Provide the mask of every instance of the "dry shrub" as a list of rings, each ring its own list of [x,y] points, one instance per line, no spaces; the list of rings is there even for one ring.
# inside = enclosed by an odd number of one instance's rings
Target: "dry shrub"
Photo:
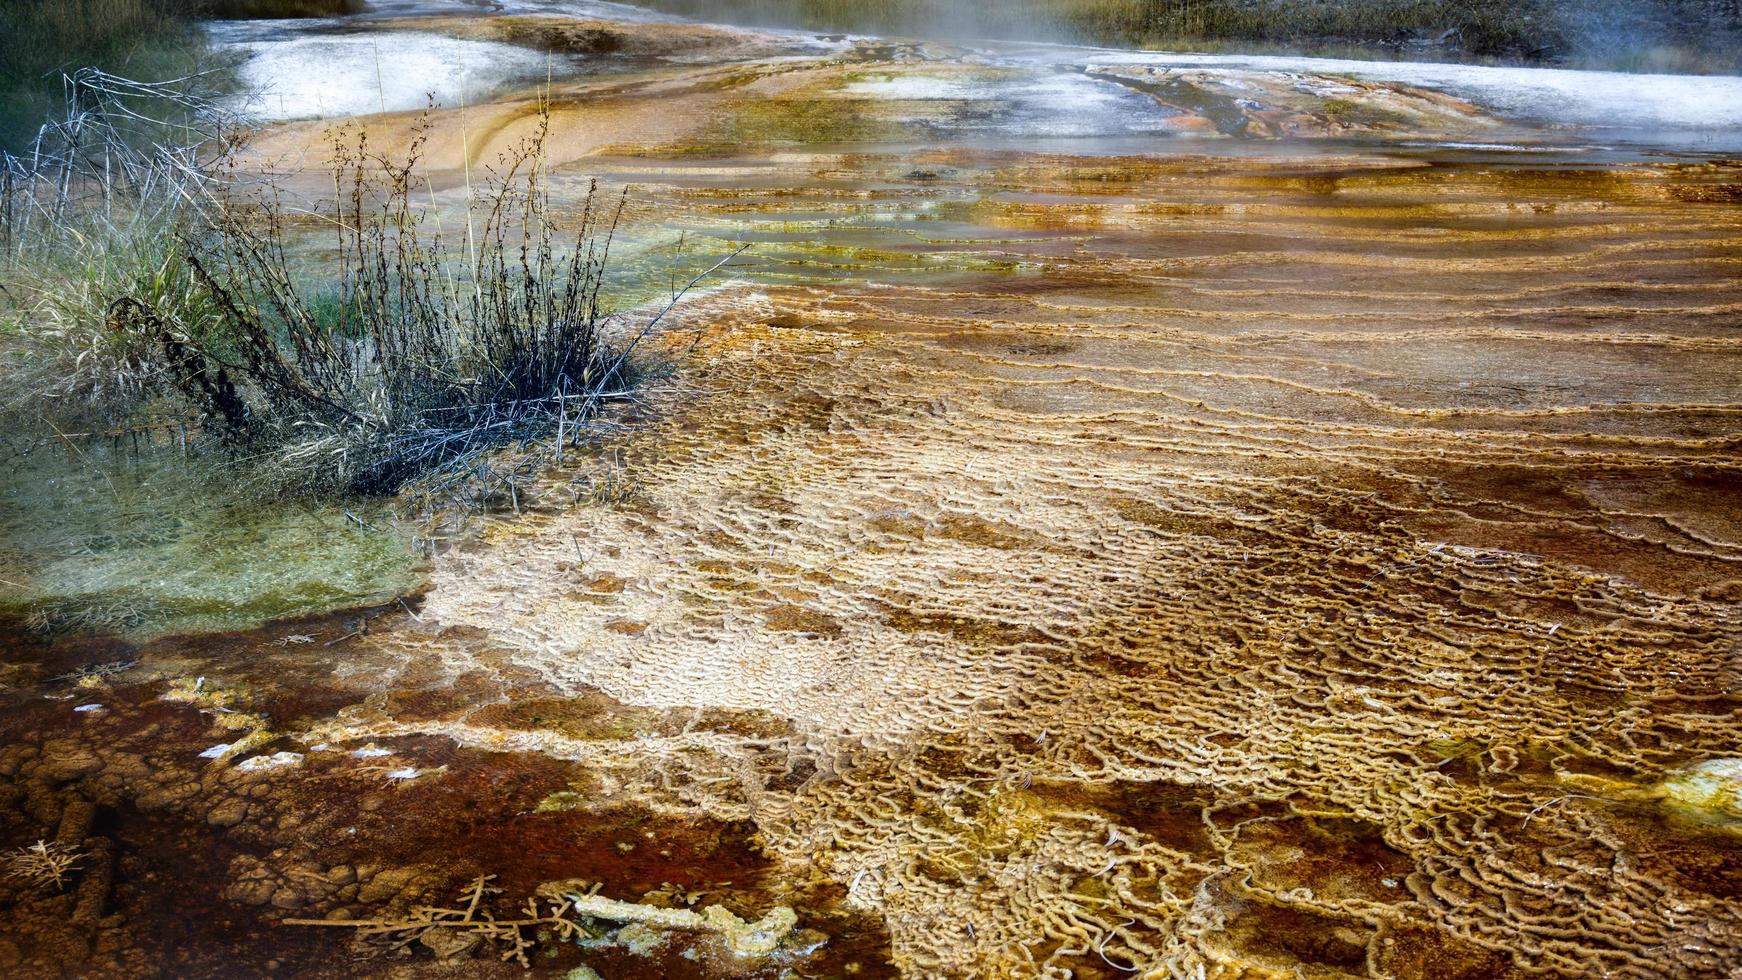
[[[629,390],[629,354],[663,314],[655,314],[627,339],[610,343],[601,295],[621,204],[599,203],[593,189],[566,227],[552,211],[542,154],[548,121],[543,119],[533,134],[503,155],[447,235],[434,208],[418,204],[430,188],[418,172],[422,129],[400,157],[374,151],[361,129],[335,130],[335,200],[315,218],[334,231],[328,250],[299,256],[301,240],[284,201],[272,191],[244,204],[232,198],[216,211],[211,233],[188,244],[188,264],[216,305],[220,325],[203,339],[179,333],[141,304],[117,307],[127,333],[149,339],[175,388],[203,413],[214,433],[268,485],[307,492],[392,493],[412,478],[476,472],[492,449],[529,440],[552,452],[582,436],[601,407]]]

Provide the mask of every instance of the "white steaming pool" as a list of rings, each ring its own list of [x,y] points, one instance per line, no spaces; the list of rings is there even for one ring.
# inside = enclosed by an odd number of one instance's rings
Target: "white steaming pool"
[[[1249,72],[1326,75],[1423,87],[1469,100],[1505,120],[1579,131],[1581,137],[1657,148],[1714,152],[1742,152],[1742,77],[1672,75],[1299,57],[1157,53],[1043,44],[995,44],[978,50],[979,63],[1025,76],[985,83],[944,73],[934,77],[907,73],[857,82],[847,94],[898,101],[944,100],[981,105],[988,111],[976,117],[963,113],[954,128],[1020,138],[1144,135],[1167,129],[1166,114],[1147,98],[1079,74],[1086,66],[1184,67]],[[241,70],[245,84],[259,93],[249,107],[261,119],[327,118],[481,100],[501,89],[543,78],[553,68],[547,55],[523,47],[412,31],[340,32],[333,21],[216,22],[208,27],[216,41],[250,54]],[[504,0],[497,9],[511,13],[587,16],[628,22],[680,19],[605,0]],[[374,15],[452,13],[478,9],[464,0],[384,0],[373,7]]]
[[[240,70],[245,87],[253,93],[246,107],[250,115],[269,120],[336,117],[422,108],[432,100],[447,107],[477,100],[506,85],[544,77],[548,63],[545,55],[524,48],[495,42],[463,40],[425,32],[382,31],[353,34],[301,34],[280,39],[226,38],[221,25],[214,25],[213,35],[228,45],[249,53]]]
[[[1578,128],[1589,133],[1666,146],[1699,146],[1710,143],[1727,148],[1742,147],[1742,77],[1647,74],[1558,69],[1271,56],[1177,54],[1035,45],[999,51],[998,59],[1008,64],[1215,68],[1290,74],[1343,75],[1367,81],[1399,83],[1439,91],[1468,100],[1507,120]]]
[[[1000,73],[985,77],[904,73],[858,80],[842,89],[845,95],[895,103],[948,103],[960,111],[943,117],[917,112],[912,120],[963,134],[983,133],[1008,138],[1052,139],[1134,135],[1166,131],[1171,114],[1152,99],[1124,87],[1073,72]]]

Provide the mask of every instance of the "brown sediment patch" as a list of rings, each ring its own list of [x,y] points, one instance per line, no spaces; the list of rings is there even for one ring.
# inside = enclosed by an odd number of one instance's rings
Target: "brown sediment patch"
[[[1239,958],[1260,967],[1307,976],[1336,977],[1361,976],[1367,964],[1369,947],[1378,938],[1376,930],[1338,918],[1267,903],[1234,899],[1225,934],[1213,940],[1227,943],[1229,950],[1239,950]]]
[[[10,618],[0,618],[0,681],[0,691],[29,688],[60,676],[111,665],[117,668],[137,659],[137,644],[113,635],[80,635],[50,639],[43,636],[24,622]]]
[[[782,604],[768,608],[764,613],[764,622],[767,629],[779,633],[798,633],[837,638],[843,631],[840,623],[832,616],[792,604]]]
[[[487,17],[431,17],[397,18],[390,21],[360,22],[364,26],[388,30],[420,30],[468,39],[501,42],[560,55],[611,56],[630,59],[675,58],[693,62],[754,59],[784,52],[791,44],[771,35],[701,24],[648,22],[631,24],[618,21],[559,17],[495,16]]]
[[[1674,199],[1691,203],[1712,204],[1742,204],[1742,183],[1720,183],[1671,188],[1669,192]]]
[[[882,618],[889,627],[907,634],[941,633],[972,644],[993,643],[1046,642],[1047,636],[1034,628],[992,619],[978,618],[941,612],[914,612],[900,605],[888,604]]]
[[[577,738],[623,738],[656,731],[667,716],[665,712],[646,709],[632,709],[599,692],[591,691],[560,698],[533,698],[483,707],[469,716],[472,723],[495,728],[533,730],[546,729]],[[403,715],[389,711],[396,719]]]
[[[1504,952],[1473,942],[1457,940],[1440,933],[1408,926],[1388,929],[1374,947],[1374,964],[1388,975],[1413,980],[1430,978],[1452,980],[1517,980],[1532,975],[1512,964]]]
[[[657,813],[604,788],[587,770],[540,755],[459,749],[445,739],[412,736],[359,745],[317,746],[291,729],[258,747],[259,757],[295,748],[296,762],[249,771],[230,760],[201,760],[199,752],[225,731],[208,709],[160,698],[161,683],[85,688],[104,710],[76,715],[68,703],[45,705],[9,718],[9,739],[0,753],[1,844],[47,836],[75,801],[94,801],[102,811],[86,851],[101,845],[118,870],[96,919],[74,921],[68,912],[94,879],[90,862],[75,871],[65,897],[0,887],[10,926],[4,955],[10,975],[32,977],[84,971],[147,976],[168,968],[188,977],[278,972],[305,976],[376,975],[373,965],[351,962],[343,931],[281,927],[282,918],[383,916],[447,898],[474,875],[493,875],[507,902],[518,903],[545,882],[583,879],[629,901],[674,888],[749,915],[783,903],[805,906],[802,924],[830,935],[824,950],[801,959],[807,967],[885,974],[876,923],[839,907],[832,883],[773,882],[753,825]],[[678,934],[647,958],[613,947],[590,948],[540,941],[536,965],[541,973],[559,974],[584,963],[618,976],[716,976],[720,968],[683,957],[688,941]],[[698,730],[774,733],[754,720],[710,711],[687,719]],[[428,959],[394,967],[394,975],[447,975]],[[529,702],[526,710],[576,713],[574,702]],[[734,964],[733,975],[773,976],[774,965]],[[481,963],[468,966],[469,975],[496,975]],[[499,713],[493,721],[512,726],[513,716]],[[541,805],[562,796],[561,808]]]
[[[1318,900],[1328,903],[1396,902],[1407,878],[1417,869],[1414,859],[1384,841],[1378,827],[1359,821],[1332,818],[1300,817],[1282,821],[1260,821],[1241,826],[1233,853],[1251,856],[1251,886],[1272,894],[1287,893],[1297,889],[1308,889]]]
[[[1091,75],[1150,92],[1156,99],[1210,122],[1225,135],[1258,138],[1316,138],[1408,132],[1412,138],[1448,138],[1488,136],[1505,129],[1504,124],[1468,102],[1423,88],[1367,82],[1345,77],[1272,73],[1216,69],[1153,69],[1130,67],[1105,68],[1090,66]]]

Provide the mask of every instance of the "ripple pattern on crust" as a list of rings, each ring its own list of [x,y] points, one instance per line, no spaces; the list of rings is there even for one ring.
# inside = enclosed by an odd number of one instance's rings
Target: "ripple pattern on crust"
[[[723,291],[690,310],[708,355],[629,444],[556,477],[539,512],[492,528],[482,546],[444,558],[424,615],[489,632],[493,661],[446,669],[511,670],[574,697],[593,688],[637,709],[757,711],[790,726],[751,731],[704,724],[621,738],[500,727],[483,716],[430,721],[359,709],[344,719],[354,733],[442,732],[470,744],[528,748],[589,762],[609,784],[671,810],[748,820],[794,875],[828,876],[888,921],[898,962],[913,975],[1372,975],[1718,976],[1742,967],[1742,850],[1730,830],[1668,806],[1656,787],[1678,767],[1742,752],[1742,481],[1736,389],[1742,344],[1732,208],[1683,205],[1678,171],[1533,174],[1509,184],[1482,170],[1401,177],[1361,170],[1327,189],[1297,174],[1187,191],[1178,172],[1140,173],[1110,201],[1090,173],[1059,166],[1021,178],[1059,195],[980,202],[978,226],[1023,230],[996,245],[1018,272],[925,278],[901,262],[839,289],[777,284]],[[661,191],[720,222],[768,222],[830,203],[827,180],[807,199],[731,199],[675,184]],[[609,505],[558,506],[569,487],[625,487]]]

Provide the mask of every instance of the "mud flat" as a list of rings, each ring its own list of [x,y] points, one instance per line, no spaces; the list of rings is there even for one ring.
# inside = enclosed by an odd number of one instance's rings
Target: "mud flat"
[[[1526,128],[1444,94],[1300,89],[1185,133],[1186,95],[1069,76],[1107,96],[1103,118],[1071,121],[1000,66],[901,45],[703,65],[655,63],[553,86],[557,166],[632,188],[629,235],[683,234],[696,255],[753,242],[728,283],[686,305],[659,342],[688,366],[634,413],[632,433],[552,474],[533,503],[436,558],[418,599],[235,634],[11,648],[0,757],[8,846],[55,839],[82,803],[97,816],[64,834],[88,858],[61,890],[10,885],[4,965],[15,974],[519,975],[505,942],[457,925],[413,935],[397,955],[368,929],[281,921],[404,923],[421,907],[466,909],[471,881],[495,875],[482,907],[509,921],[546,885],[660,911],[524,935],[533,970],[624,976],[1726,976],[1742,968],[1742,402],[1742,167],[1719,158],[1588,149],[1555,133],[1515,152],[1463,145],[1471,132]],[[432,160],[454,168],[522,127],[537,98],[510,93],[432,141]],[[747,925],[785,906],[797,921],[752,955],[685,914],[714,906]],[[307,122],[274,129],[263,145],[287,152],[319,131]],[[1458,125],[1424,142],[1405,108]],[[1227,77],[1177,81],[1211,96]],[[370,120],[385,135],[410,116]]]

